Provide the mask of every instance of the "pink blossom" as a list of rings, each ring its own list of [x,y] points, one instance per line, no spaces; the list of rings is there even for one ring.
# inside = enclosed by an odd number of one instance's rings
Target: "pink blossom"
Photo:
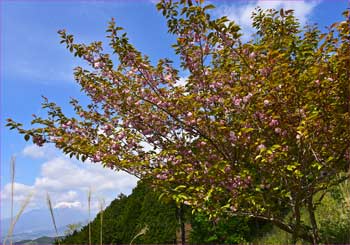
[[[264,113],[260,112],[256,112],[255,114],[260,120],[264,120],[266,117]]]
[[[281,128],[277,128],[279,127],[275,128],[275,133],[280,134],[281,132]]]
[[[256,57],[256,53],[254,52],[253,52],[249,54],[249,58],[254,59]]]
[[[167,179],[167,175],[165,174],[157,174],[156,177],[161,180],[163,180]]]
[[[229,135],[230,135],[229,139],[233,142],[234,142],[238,139],[237,138],[234,132],[232,130]]]
[[[94,58],[90,55],[84,55],[84,57],[83,58],[88,61],[91,62],[93,59]]]
[[[107,131],[113,128],[112,127],[110,124],[108,124],[104,126],[104,130]]]
[[[234,105],[236,106],[240,106],[240,104],[242,100],[241,98],[235,98],[234,101]]]
[[[33,136],[33,143],[39,146],[43,146],[44,142],[45,144],[45,139],[41,136]]]
[[[186,200],[185,202],[184,200],[184,204],[187,205],[191,205],[191,202]]]
[[[120,146],[119,145],[114,143],[112,146],[112,149],[115,150],[115,151],[120,149]]]
[[[270,71],[268,68],[262,68],[264,69],[260,69],[260,73],[262,76],[266,76],[265,77],[269,75]]]
[[[94,62],[93,66],[95,67],[93,68],[101,68],[105,65],[101,62],[97,61],[98,62]]]
[[[278,120],[274,119],[272,119],[269,124],[270,127],[276,126],[280,124],[279,123]]]
[[[243,102],[246,103],[247,103],[252,96],[252,93],[247,93],[249,94],[243,97]]]
[[[264,105],[267,106],[270,104],[269,100],[265,99],[267,100],[264,100]]]
[[[172,74],[168,74],[163,78],[166,80],[171,80],[172,78]]]
[[[257,148],[259,151],[267,148],[266,147],[264,144],[260,144]]]
[[[101,152],[97,151],[99,152],[95,152],[97,153],[94,155],[92,160],[94,161],[92,162],[100,162],[101,160]]]
[[[348,162],[350,159],[350,151],[348,148],[345,153],[345,158]]]
[[[224,170],[227,174],[228,173],[232,170],[230,166],[226,166]]]
[[[233,206],[231,206],[230,209],[231,211],[236,212],[237,210],[237,208]]]
[[[120,140],[124,139],[126,135],[125,136],[125,132],[121,132],[117,135],[117,139]]]
[[[189,124],[193,125],[196,124],[196,120],[194,119],[190,121]]]

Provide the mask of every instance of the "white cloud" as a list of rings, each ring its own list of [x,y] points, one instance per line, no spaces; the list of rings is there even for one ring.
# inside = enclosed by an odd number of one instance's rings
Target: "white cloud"
[[[45,145],[41,147],[40,147],[36,145],[32,144],[27,146],[22,150],[22,155],[26,157],[28,157],[36,159],[48,159],[55,156],[56,155],[56,151],[49,145]]]
[[[14,182],[14,201],[16,202],[20,202],[24,201],[29,194],[34,191],[34,187],[23,184]],[[5,185],[2,192],[1,193],[1,198],[4,199],[10,199],[11,197],[11,184],[6,184],[8,185]]]
[[[42,158],[46,155],[44,155],[44,151],[39,147],[35,145],[28,145],[30,146],[26,146],[23,150],[22,153],[24,156],[28,156],[34,158]]]
[[[95,192],[117,189],[115,188],[123,189],[130,186],[129,181],[137,179],[124,172],[116,172],[106,168],[104,168],[100,165],[89,162],[82,164],[67,158],[58,157],[43,163],[41,170],[41,177],[36,178],[35,185],[36,187],[54,190],[65,190],[72,189],[72,187],[83,189],[85,190],[91,186]]]
[[[251,16],[256,7],[260,7],[263,9],[271,9],[271,8],[279,10],[280,8],[287,9],[293,9],[296,11],[294,13],[297,19],[298,18],[302,25],[306,24],[309,20],[310,15],[315,7],[321,2],[319,0],[303,1],[291,1],[275,0],[277,1],[269,0],[271,1],[263,0],[257,1],[249,1],[245,4],[225,4],[218,6],[215,12],[216,15],[221,16],[225,15],[231,20],[235,21],[241,27],[244,34],[243,38],[247,38],[255,32],[252,26],[252,21]]]
[[[30,192],[36,191],[27,210],[38,208],[42,208],[46,206],[46,193],[49,192],[54,208],[61,208],[65,207],[72,208],[79,208],[86,209],[88,191],[91,187],[93,199],[92,208],[98,209],[98,197],[106,199],[107,203],[115,199],[120,193],[129,194],[134,186],[136,186],[137,178],[122,171],[117,172],[110,169],[104,168],[99,164],[94,164],[88,161],[84,163],[57,154],[51,160],[46,160],[41,166],[41,170],[40,174],[35,180],[33,184],[14,183],[14,200],[17,208]],[[44,158],[52,153],[50,148],[29,146],[22,151],[23,155],[36,158]],[[6,210],[9,210],[11,195],[11,184],[7,183],[1,191],[1,201]]]
[[[54,208],[80,208],[82,206],[80,202],[78,201],[74,202],[60,202],[55,205]]]

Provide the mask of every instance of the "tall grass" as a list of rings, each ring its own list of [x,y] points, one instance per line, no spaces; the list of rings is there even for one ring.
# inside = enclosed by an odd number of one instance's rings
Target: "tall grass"
[[[20,209],[15,218],[11,224],[10,229],[9,227],[8,233],[3,242],[3,244],[7,244],[6,243],[9,237],[12,238],[13,233],[15,225],[19,219],[25,209],[29,203],[31,199],[34,194],[34,192],[30,192],[26,197],[22,204],[21,205]],[[12,241],[9,243],[12,244]]]
[[[91,195],[92,193],[91,188],[90,186],[88,193],[88,231],[89,241],[89,245],[91,245]]]
[[[340,185],[340,190],[342,194],[343,200],[343,205],[345,206],[345,210],[350,210],[350,183],[349,179],[347,179],[341,184]],[[350,2],[349,3],[350,5]]]
[[[13,213],[14,207],[14,192],[15,174],[15,158],[16,157],[12,156],[11,161],[11,193],[11,224],[13,223],[14,219],[14,211]],[[11,234],[10,241],[10,245],[12,245],[13,239]]]
[[[102,197],[99,201],[100,215],[100,245],[104,244],[103,243],[103,215],[105,203],[105,201]]]
[[[58,244],[60,244],[58,232],[56,223],[54,214],[51,200],[49,193],[47,191],[46,197],[47,203],[50,211],[51,217],[55,231],[56,235],[56,239],[58,242]]]
[[[141,228],[141,231],[135,235],[132,239],[130,243],[130,245],[132,245],[133,241],[138,237],[147,233],[148,229],[148,228],[147,224],[142,230]]]

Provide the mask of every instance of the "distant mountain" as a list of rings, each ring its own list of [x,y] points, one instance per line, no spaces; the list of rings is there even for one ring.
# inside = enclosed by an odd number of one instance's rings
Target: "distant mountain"
[[[39,209],[37,210],[33,210],[23,214],[18,221],[15,226],[13,240],[16,241],[28,239],[31,240],[43,236],[56,236],[54,229],[51,218],[50,213],[48,209]],[[59,235],[63,235],[67,225],[69,224],[81,222],[86,223],[88,219],[88,212],[80,209],[74,208],[59,208],[54,210],[56,224],[59,228],[58,229]],[[1,240],[3,240],[7,234],[10,224],[11,220],[9,218],[1,220]]]
[[[26,240],[31,241],[31,240],[39,238],[45,236],[51,237],[55,237],[56,235],[56,234],[53,228],[51,229],[52,228],[44,230],[46,229],[31,232],[15,233],[13,236],[13,241],[18,243],[20,241]],[[62,235],[67,229],[66,225],[61,227],[58,227],[58,231],[59,235]],[[7,232],[2,234],[1,241],[3,241],[7,233]]]
[[[43,244],[47,245],[54,244],[56,238],[55,237],[51,237],[43,236],[44,237],[40,237],[36,239],[32,240],[26,239],[28,240],[23,240],[13,243],[16,245],[16,244],[20,245],[31,244]]]

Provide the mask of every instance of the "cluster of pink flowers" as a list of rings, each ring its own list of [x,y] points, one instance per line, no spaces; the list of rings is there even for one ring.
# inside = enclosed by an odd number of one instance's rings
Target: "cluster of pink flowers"
[[[231,143],[235,143],[237,141],[237,137],[235,133],[236,132],[230,131],[229,136],[229,140],[230,138]]]
[[[227,184],[225,184],[227,189],[232,192],[236,192],[237,190],[237,188],[241,188],[245,189],[248,188],[251,183],[252,179],[250,176],[246,177],[247,178],[243,178],[240,176],[236,176],[232,178],[229,177],[225,182]]]
[[[43,145],[46,141],[44,137],[42,136],[36,135],[34,136],[33,137],[33,143],[39,146],[43,146]]]

